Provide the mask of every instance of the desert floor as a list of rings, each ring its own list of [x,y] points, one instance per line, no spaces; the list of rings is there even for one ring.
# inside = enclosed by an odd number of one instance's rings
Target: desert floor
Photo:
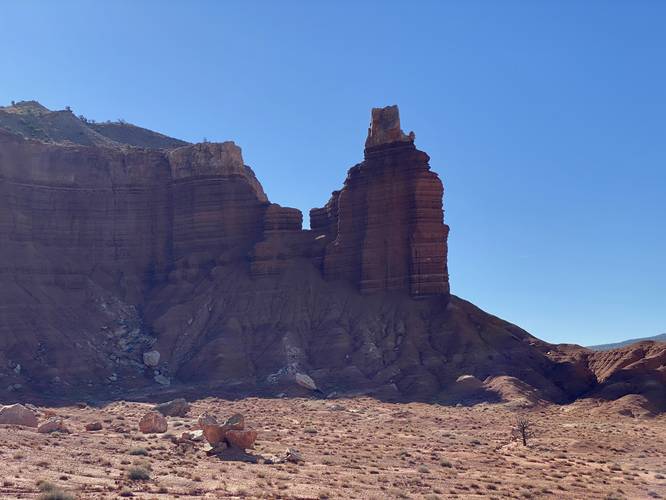
[[[572,498],[666,498],[666,415],[651,418],[623,416],[588,400],[567,406],[551,405],[522,410],[499,404],[481,404],[470,407],[450,407],[420,403],[390,404],[367,398],[328,400],[304,399],[246,399],[231,401],[210,398],[194,402],[188,418],[170,418],[167,434],[140,435],[136,422],[151,405],[119,401],[100,407],[38,408],[62,416],[73,433],[38,434],[34,429],[11,426],[0,426],[0,456],[3,464],[0,498],[69,498],[63,492],[74,498],[224,498],[247,497],[276,498]],[[247,424],[260,432],[253,455],[262,456],[279,455],[288,447],[299,449],[305,461],[299,464],[272,464],[225,460],[205,454],[203,442],[179,446],[170,440],[194,425],[197,416],[205,410],[223,418],[239,411],[245,415]],[[511,428],[518,417],[526,417],[533,423],[535,434],[526,447],[512,438]],[[135,466],[148,471],[149,479],[130,480],[129,471]],[[84,424],[99,420],[105,428],[96,432],[84,431]]]

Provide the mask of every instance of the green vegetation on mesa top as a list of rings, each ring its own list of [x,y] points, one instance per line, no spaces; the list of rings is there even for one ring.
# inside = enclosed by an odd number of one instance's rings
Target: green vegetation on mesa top
[[[182,146],[189,143],[150,130],[127,123],[123,120],[102,122],[98,123],[83,116],[76,116],[69,107],[53,112],[36,101],[19,101],[5,107],[0,107],[0,127],[13,133],[29,139],[35,139],[45,142],[82,144],[80,145],[115,147],[130,146],[154,149],[169,149]]]

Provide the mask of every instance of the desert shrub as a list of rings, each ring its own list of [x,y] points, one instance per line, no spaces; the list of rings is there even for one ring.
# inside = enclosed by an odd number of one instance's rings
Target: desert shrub
[[[39,491],[44,492],[52,491],[52,490],[56,489],[56,485],[48,481],[39,479],[36,484],[36,485]]]
[[[147,456],[148,454],[147,450],[146,449],[141,447],[136,447],[138,448],[133,448],[129,450],[129,454],[135,456]]]
[[[38,498],[40,500],[75,500],[75,498],[72,494],[60,489],[56,488],[50,491],[42,493]]]
[[[74,500],[75,496],[59,488],[54,484],[48,481],[44,480],[39,480],[36,484],[38,490],[43,493],[37,498],[40,500]]]
[[[133,466],[128,469],[127,474],[128,478],[132,480],[141,481],[150,479],[150,472],[146,468],[139,466]]]

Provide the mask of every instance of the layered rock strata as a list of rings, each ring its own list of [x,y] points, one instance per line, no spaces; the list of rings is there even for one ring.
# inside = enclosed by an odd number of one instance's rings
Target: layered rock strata
[[[449,228],[444,224],[442,204],[443,186],[437,175],[429,169],[429,156],[414,147],[414,134],[406,135],[401,130],[397,106],[373,110],[371,124],[366,142],[365,161],[351,168],[342,190],[334,192],[326,207],[311,211],[311,229],[329,238],[330,242],[326,247],[323,268],[324,275],[330,279],[345,279],[357,285],[363,294],[384,291],[405,291],[416,297],[435,295],[447,296],[449,292],[447,264],[447,239]]]
[[[373,110],[363,162],[351,168],[343,186],[324,207],[310,211],[310,230],[303,230],[301,211],[270,203],[251,169],[244,164],[240,149],[232,142],[191,144],[120,123],[96,128],[68,111],[52,112],[33,102],[0,109],[0,395],[5,400],[45,397],[127,397],[130,390],[176,390],[184,382],[203,389],[300,395],[370,392],[381,398],[444,399],[473,397],[470,393],[523,394],[529,401],[567,401],[583,395],[663,394],[664,357],[661,347],[598,355],[578,347],[552,346],[448,293],[447,228],[443,221],[442,182],[430,169],[428,155],[416,149],[413,134],[403,134],[396,106]]]

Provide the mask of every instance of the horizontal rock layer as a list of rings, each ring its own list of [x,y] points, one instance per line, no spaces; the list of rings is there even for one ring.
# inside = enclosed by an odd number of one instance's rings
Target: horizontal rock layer
[[[585,394],[658,394],[663,378],[663,351],[649,349],[625,355],[593,355],[584,349],[554,347],[450,294],[446,259],[448,227],[443,222],[442,183],[429,166],[429,160],[400,129],[396,113],[378,113],[364,161],[351,169],[341,190],[335,191],[325,207],[311,210],[311,230],[302,230],[302,212],[270,203],[251,169],[243,164],[240,149],[232,143],[184,145],[170,138],[119,126],[111,143],[89,132],[83,144],[53,142],[61,128],[45,123],[49,142],[26,139],[0,128],[0,393],[5,400],[31,396],[126,397],[131,390],[187,382],[209,387],[269,393],[311,391],[296,382],[307,377],[321,392],[372,391],[379,397],[428,399],[454,393],[466,379],[484,382],[483,388],[508,381],[535,400],[566,401]],[[148,149],[118,144],[120,138],[127,143],[174,144],[175,149]],[[50,114],[31,104],[37,111],[32,123]]]
[[[446,260],[448,227],[443,222],[442,198],[443,188],[438,176],[429,170],[429,157],[409,143],[398,142],[366,149],[366,160],[350,170],[342,190],[334,193],[325,207],[311,211],[312,232],[324,234],[332,241],[326,246],[323,268],[324,275],[330,279],[344,279],[356,284],[363,293],[372,293],[380,291],[407,291],[413,296],[448,295],[449,289]]]

